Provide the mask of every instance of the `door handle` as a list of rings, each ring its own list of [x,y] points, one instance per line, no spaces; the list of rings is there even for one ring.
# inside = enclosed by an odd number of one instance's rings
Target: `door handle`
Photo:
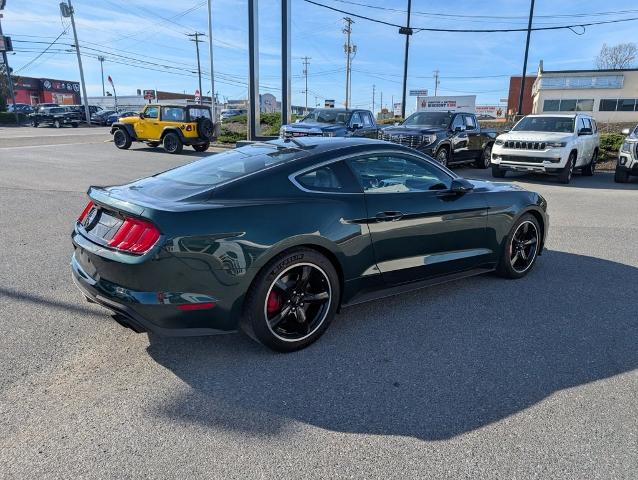
[[[378,222],[385,221],[396,221],[402,218],[403,217],[403,213],[402,212],[394,211],[383,211],[385,212],[380,212],[376,214],[375,218],[376,218]]]

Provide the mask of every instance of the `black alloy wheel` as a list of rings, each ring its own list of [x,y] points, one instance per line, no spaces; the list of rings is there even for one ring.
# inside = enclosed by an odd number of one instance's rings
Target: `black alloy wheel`
[[[119,127],[113,134],[113,139],[115,146],[119,149],[127,149],[132,145],[132,140],[130,136],[127,131]]]
[[[481,156],[477,161],[476,159],[475,165],[477,168],[488,169],[491,164],[491,159],[492,145],[487,145],[483,151]]]
[[[590,163],[581,169],[581,171],[582,175],[587,176],[592,176],[594,175],[598,157],[598,151],[594,150]]]
[[[193,149],[198,152],[203,152],[207,151],[210,146],[210,142],[205,142],[207,143],[201,144],[193,145]]]
[[[59,129],[62,126],[60,121],[57,118],[54,122],[54,127]]]
[[[165,136],[163,140],[163,145],[165,150],[169,153],[174,154],[181,153],[183,148],[183,144],[177,134],[172,132],[168,132]]]
[[[513,226],[506,240],[505,248],[497,270],[500,275],[510,278],[520,278],[526,275],[530,271],[536,260],[541,243],[540,227],[535,217],[529,213],[521,217]]]
[[[448,155],[448,151],[446,148],[442,148],[437,152],[436,157],[436,159],[441,165],[446,166],[448,165],[448,161],[449,159]]]
[[[336,311],[340,293],[338,277],[332,263],[317,251],[306,249],[296,249],[278,257],[262,270],[256,279],[247,297],[241,326],[244,331],[255,340],[277,351],[288,352],[303,348],[318,339],[327,328]]]

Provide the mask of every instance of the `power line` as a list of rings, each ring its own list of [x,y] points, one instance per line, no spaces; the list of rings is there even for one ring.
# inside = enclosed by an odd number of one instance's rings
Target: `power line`
[[[569,29],[574,33],[580,35],[584,34],[585,27],[590,26],[628,22],[634,21],[638,20],[638,16],[633,18],[618,19],[603,21],[579,23],[567,25],[537,27],[533,27],[530,31],[539,31]],[[423,31],[436,32],[471,33],[496,33],[519,32],[527,32],[528,28],[490,29],[458,29],[442,28],[420,27],[413,27],[414,31],[419,32]],[[369,21],[394,27],[401,29],[404,26],[347,11],[333,7],[311,0],[304,0],[305,2],[343,14]],[[581,28],[584,30],[580,33],[574,30],[576,28]]]
[[[67,26],[52,42],[48,44],[46,48],[38,54],[38,55],[16,70],[16,74],[23,70],[27,68],[31,65],[46,53],[61,37],[67,33],[69,27]],[[20,42],[17,39],[16,42]]]

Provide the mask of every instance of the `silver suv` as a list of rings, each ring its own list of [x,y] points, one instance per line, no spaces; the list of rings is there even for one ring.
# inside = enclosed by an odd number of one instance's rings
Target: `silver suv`
[[[616,167],[614,180],[619,183],[625,183],[629,181],[630,176],[638,176],[638,124],[631,132],[630,129],[624,129],[622,132],[626,137],[620,149],[618,161]]]

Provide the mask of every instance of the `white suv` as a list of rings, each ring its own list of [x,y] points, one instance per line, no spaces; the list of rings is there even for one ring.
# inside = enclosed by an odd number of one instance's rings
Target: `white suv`
[[[558,174],[559,180],[563,183],[570,183],[574,169],[580,169],[583,175],[590,176],[594,174],[599,148],[599,136],[595,120],[588,114],[575,113],[573,114],[535,114],[524,117],[508,132],[498,136],[492,148],[492,175],[497,178],[503,178],[508,170],[515,171]]]
[[[624,183],[628,182],[631,175],[638,176],[638,125],[631,133],[629,129],[623,129],[622,134],[627,135],[620,149],[619,156],[615,171],[615,181],[619,183]]]

